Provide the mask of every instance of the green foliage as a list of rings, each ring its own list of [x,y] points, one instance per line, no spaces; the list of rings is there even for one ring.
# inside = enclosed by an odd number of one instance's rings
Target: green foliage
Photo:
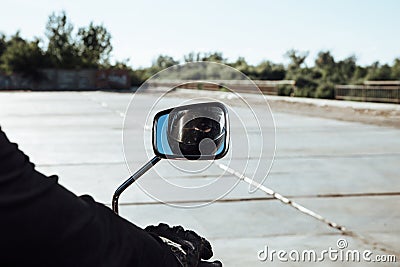
[[[46,35],[48,39],[48,46],[45,54],[50,58],[51,67],[64,68],[68,69],[84,67],[95,68],[108,65],[109,56],[112,50],[111,39],[111,35],[103,25],[94,25],[92,21],[88,27],[83,27],[79,28],[76,38],[72,34],[74,28],[72,24],[68,19],[65,12],[63,11],[58,14],[54,13],[50,15],[46,27]]]
[[[264,80],[280,80],[284,79],[286,75],[286,71],[283,65],[280,65],[274,64],[269,61],[263,61],[263,62],[256,66],[255,71],[256,71],[256,75],[259,79]]]
[[[314,80],[305,76],[299,76],[296,80],[296,86],[294,92],[294,96],[305,97],[314,97],[316,89],[317,89],[318,85],[318,83]]]
[[[22,39],[19,35],[19,32],[6,43],[6,47],[2,54],[0,59],[2,63],[2,68],[6,73],[10,74],[14,72],[20,73],[27,78],[31,79],[34,81],[38,81],[43,77],[39,70],[41,68],[46,65],[46,58],[43,53],[39,46],[39,40],[28,42]]]
[[[355,56],[351,56],[337,63],[337,72],[340,73],[340,81],[339,79],[333,82],[337,83],[344,82],[349,83],[352,79],[354,76],[355,72],[357,69],[356,61],[356,57]]]
[[[294,89],[292,85],[279,85],[278,88],[278,95],[281,96],[293,96],[294,94]]]
[[[257,75],[256,67],[253,66],[248,64],[245,59],[244,57],[239,57],[236,61],[232,63],[229,63],[227,64],[234,68],[243,73],[252,79],[256,79],[254,78],[258,76]]]
[[[295,50],[289,50],[285,55],[288,59],[289,57],[290,62],[287,69],[287,78],[292,79],[292,77],[296,75],[301,69],[309,53],[307,51],[303,52],[302,52]]]
[[[350,83],[357,84],[362,84],[365,79],[366,76],[368,72],[367,68],[359,66],[356,66],[353,76],[350,81]]]
[[[332,55],[331,55],[329,51],[320,51],[317,58],[315,61],[315,66],[318,68],[322,69],[333,70],[334,69],[336,64],[334,59]]]
[[[200,61],[205,61],[221,63],[225,63],[226,61],[226,60],[221,52],[212,52],[208,53],[200,54],[199,53]]]
[[[226,60],[221,52],[217,52],[199,53],[191,52],[188,54],[184,55],[183,60],[184,58],[184,62],[188,62],[205,61],[221,63],[226,63]]]
[[[391,80],[392,78],[391,68],[390,66],[386,64],[382,66],[378,63],[380,62],[376,62],[369,66],[368,69],[366,77],[367,80]]]
[[[239,57],[235,62],[228,64],[231,66],[242,72],[248,72],[249,67],[250,67],[246,61],[244,57]]]
[[[153,73],[149,72],[149,69],[135,69],[137,70],[133,70],[130,72],[131,78],[131,85],[134,86],[139,86],[154,74],[156,73]]]
[[[6,49],[7,45],[6,36],[4,34],[0,33],[0,58]]]
[[[155,61],[154,59],[152,66],[147,68],[141,68],[133,70],[129,67],[131,76],[131,85],[134,86],[139,86],[148,79],[155,74],[160,71],[166,68],[171,67],[179,63],[179,61],[177,61],[170,56],[164,55],[159,55]]]
[[[228,88],[224,86],[219,86],[219,91],[226,92],[230,92],[232,91]]]
[[[78,41],[77,45],[78,47],[79,55],[82,59],[82,67],[98,67],[99,65],[103,65],[108,64],[110,52],[112,51],[111,39],[111,35],[103,25],[94,25],[92,21],[89,26],[86,28],[83,27],[79,29],[78,34]]]
[[[190,52],[189,54],[185,55],[184,56],[184,62],[193,62],[200,61],[200,53]]]
[[[7,40],[6,35],[0,34],[0,69],[8,74],[15,73],[19,73],[28,78],[37,81],[43,78],[40,69],[47,68],[73,69],[80,68],[101,68],[110,66],[108,62],[109,56],[112,49],[111,42],[111,35],[103,25],[97,26],[92,23],[86,28],[80,28],[76,36],[73,36],[73,25],[68,19],[65,12],[63,11],[57,14],[55,13],[50,14],[46,27],[47,46],[44,50],[40,40],[36,38],[34,41],[28,41],[22,38],[18,32]],[[118,61],[115,68],[123,68],[123,63]]]
[[[153,62],[153,66],[151,66],[155,69],[162,70],[169,67],[173,66],[179,63],[179,61],[175,61],[173,58],[173,57],[165,55],[159,55],[157,59]]]
[[[48,45],[47,49],[46,54],[50,59],[52,67],[74,68],[81,63],[78,53],[78,49],[74,41],[72,36],[73,26],[67,18],[66,13],[63,11],[58,14],[52,13],[49,17],[46,27],[46,35],[48,39]]]
[[[317,98],[334,99],[335,97],[335,88],[333,84],[331,83],[323,83],[325,84],[320,84],[317,88],[315,93],[315,97]]]
[[[396,59],[395,59],[394,63],[391,69],[392,79],[396,80],[400,80],[400,58]]]
[[[107,67],[111,67],[111,68],[115,69],[126,70],[131,70],[131,67],[129,65],[129,59],[127,59],[120,61],[116,61],[113,65],[109,66],[108,65],[107,63]]]
[[[167,55],[159,55],[150,67],[133,69],[128,65],[128,60],[118,61],[111,65],[109,61],[112,49],[111,40],[111,35],[103,25],[96,25],[92,22],[86,27],[80,27],[74,35],[74,25],[69,20],[67,14],[63,11],[58,13],[53,13],[49,16],[45,32],[47,39],[43,42],[48,45],[44,48],[41,40],[36,39],[32,41],[23,39],[18,32],[10,38],[0,33],[0,70],[9,74],[14,73],[19,73],[30,79],[37,81],[42,79],[40,69],[47,68],[72,69],[81,68],[105,68],[124,69],[130,71],[132,86],[139,86],[151,76],[164,69],[179,64],[179,60]],[[392,65],[376,62],[368,66],[359,66],[355,56],[351,56],[342,60],[336,60],[330,51],[322,51],[318,53],[313,66],[306,66],[306,60],[309,54],[307,51],[290,50],[285,55],[289,60],[288,65],[278,64],[265,60],[255,65],[250,64],[241,56],[234,61],[229,62],[220,51],[204,53],[192,52],[183,56],[183,62],[207,61],[227,64],[254,80],[281,80],[286,79],[295,80],[296,86],[284,85],[278,87],[278,95],[326,98],[334,98],[334,86],[338,84],[361,84],[367,80],[400,80],[400,58],[395,59]],[[182,72],[178,72],[170,79],[202,79],[206,77],[218,79],[240,79],[240,75],[232,77],[232,72],[221,72],[217,65],[211,65],[199,70],[194,66]],[[221,90],[225,90],[222,86]]]

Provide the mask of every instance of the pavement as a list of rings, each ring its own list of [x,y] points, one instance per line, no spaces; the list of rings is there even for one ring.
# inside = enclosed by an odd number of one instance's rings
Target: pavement
[[[330,248],[338,249],[337,240],[346,240],[348,250],[371,250],[373,260],[376,255],[396,255],[397,263],[371,262],[371,266],[398,266],[400,259],[400,177],[399,173],[400,153],[400,129],[351,121],[336,120],[315,114],[311,116],[287,112],[271,105],[276,126],[276,151],[274,163],[264,185],[321,216],[346,228],[346,231],[340,231],[286,204],[259,190],[251,195],[248,190],[248,185],[231,175],[218,176],[218,168],[210,167],[208,175],[191,175],[175,171],[166,161],[162,161],[141,178],[148,189],[170,204],[160,203],[135,185],[128,189],[121,198],[121,215],[139,226],[164,222],[193,229],[209,239],[213,245],[216,259],[220,259],[226,266],[307,266],[311,265],[336,266],[364,266],[366,261],[357,262],[342,260],[331,260],[326,256],[323,262],[281,262],[277,257],[263,261],[258,259],[261,250],[294,251],[314,250],[319,253]],[[113,192],[132,172],[126,167],[122,137],[124,115],[132,94],[100,92],[1,92],[0,97],[0,124],[11,140],[18,143],[23,151],[28,154],[39,170],[49,175],[57,173],[61,184],[76,194],[89,194],[99,201],[109,206]],[[215,187],[222,188],[227,184],[234,185],[229,193],[211,204],[194,207],[196,203],[207,203],[211,195],[191,192],[179,194],[161,184],[160,175],[173,184],[192,186],[217,181],[224,181]],[[138,152],[128,159],[131,169],[138,168],[146,162],[148,155],[140,149],[148,140],[142,136],[151,133],[148,124],[144,129],[139,120],[128,130]],[[147,110],[154,100],[151,93],[135,95],[135,113],[139,118],[147,115]],[[167,97],[165,106],[184,101],[186,96],[178,92]],[[397,111],[398,106],[379,104],[377,109]],[[240,166],[246,158],[234,158],[231,166]],[[240,150],[243,144],[233,143],[233,149]],[[339,102],[345,107],[355,105],[344,101]],[[249,159],[249,165],[255,164],[256,159]],[[361,104],[373,109],[377,105]],[[262,108],[255,104],[254,109]]]

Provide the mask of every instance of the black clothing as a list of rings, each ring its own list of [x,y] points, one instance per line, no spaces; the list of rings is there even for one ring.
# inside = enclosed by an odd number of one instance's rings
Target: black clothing
[[[89,196],[78,197],[57,183],[57,176],[47,177],[35,170],[33,164],[29,162],[29,158],[20,151],[17,145],[10,142],[0,128],[0,266],[97,266],[116,266],[120,267],[131,266],[180,266],[167,246],[159,242],[145,231],[116,215],[112,210],[101,204],[97,203]]]

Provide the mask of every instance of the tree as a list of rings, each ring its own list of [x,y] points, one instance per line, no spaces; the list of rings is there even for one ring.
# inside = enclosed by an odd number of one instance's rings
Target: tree
[[[328,51],[322,52],[322,51],[318,53],[318,56],[315,62],[316,67],[326,70],[332,70],[337,66],[333,57],[330,53],[330,51]]]
[[[394,60],[394,63],[392,67],[392,79],[396,80],[400,80],[400,58],[398,58]]]
[[[387,64],[385,64],[381,66],[378,71],[377,77],[375,77],[375,79],[380,80],[391,80],[392,78],[392,72],[391,67]]]
[[[317,58],[315,61],[316,70],[321,72],[322,76],[321,77],[321,82],[327,84],[327,83],[342,84],[348,83],[352,78],[356,70],[356,56],[351,56],[343,60],[336,62],[334,58],[329,51],[320,51]]]
[[[368,73],[366,77],[366,80],[390,80],[392,75],[390,66],[386,64],[381,66],[379,63],[380,62],[375,62],[370,66],[368,68]]]
[[[234,62],[227,65],[229,65],[234,68],[243,73],[251,78],[255,79],[258,78],[257,75],[255,68],[247,63],[244,57],[238,57],[238,59]]]
[[[366,79],[366,76],[368,72],[367,68],[360,66],[356,66],[355,70],[351,79],[350,83],[358,84],[362,84]]]
[[[2,56],[7,47],[7,45],[6,36],[4,34],[0,33],[0,72],[3,67],[4,67],[3,64],[2,60]]]
[[[153,62],[153,67],[157,68],[158,70],[162,70],[166,68],[170,67],[179,63],[179,62],[174,60],[173,57],[165,55],[159,55],[157,59]]]
[[[305,61],[308,56],[309,52],[307,51],[303,51],[303,52],[295,50],[292,49],[287,52],[286,52],[285,56],[290,59],[290,62],[288,66],[288,71],[289,75],[293,75],[295,76],[296,74],[301,68]]]
[[[226,62],[226,60],[221,52],[210,52],[212,53],[207,53],[203,54],[203,56],[199,59],[202,61],[208,61],[213,62],[222,63]]]
[[[189,62],[195,62],[200,61],[200,53],[190,52],[189,54],[185,55],[184,56],[184,62],[188,63]]]
[[[74,68],[81,63],[78,56],[78,50],[76,46],[72,37],[73,26],[67,18],[65,11],[62,11],[60,14],[52,13],[49,17],[46,27],[46,35],[48,39],[48,45],[46,53],[50,58],[53,66],[55,67],[70,68]]]
[[[44,77],[39,70],[41,68],[46,64],[46,59],[44,54],[39,45],[40,41],[37,39],[31,42],[26,41],[20,37],[18,31],[7,43],[6,48],[1,56],[2,67],[8,74],[17,73],[21,74],[25,77],[34,81],[38,81]]]
[[[340,80],[336,81],[336,83],[350,83],[355,74],[357,67],[356,61],[356,57],[354,55],[349,57],[348,57],[343,60],[339,61],[337,64],[338,71],[340,74]]]
[[[78,44],[79,54],[82,58],[84,68],[85,67],[96,67],[100,65],[108,64],[110,54],[112,50],[111,39],[111,35],[103,25],[94,25],[92,21],[87,28],[80,28],[78,32]]]
[[[273,63],[269,61],[264,61],[257,65],[256,68],[256,74],[257,72],[258,79],[265,80],[281,80],[285,78],[286,72],[286,71],[283,65],[278,65]]]
[[[291,79],[296,81],[296,87],[294,93],[295,96],[310,97],[314,97],[316,89],[318,86],[318,79],[322,77],[322,73],[315,68],[309,68],[305,65],[305,61],[309,53],[295,50],[290,50],[284,55],[291,60],[287,68],[286,79]]]
[[[126,70],[132,71],[132,69],[129,65],[129,61],[130,61],[128,57],[127,59],[126,59],[119,61],[118,60],[111,66],[113,69]]]
[[[7,45],[6,36],[4,34],[0,33],[0,58],[1,56],[4,52],[6,49]]]

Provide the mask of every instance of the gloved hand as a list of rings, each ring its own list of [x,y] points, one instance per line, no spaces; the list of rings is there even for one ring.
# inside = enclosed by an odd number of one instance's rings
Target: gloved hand
[[[187,230],[180,226],[170,227],[166,224],[161,223],[157,226],[148,226],[144,229],[157,239],[167,245],[171,250],[183,267],[222,267],[222,263],[218,261],[210,262],[202,260],[209,260],[213,255],[212,249],[210,243],[205,239],[197,234],[193,231]]]

